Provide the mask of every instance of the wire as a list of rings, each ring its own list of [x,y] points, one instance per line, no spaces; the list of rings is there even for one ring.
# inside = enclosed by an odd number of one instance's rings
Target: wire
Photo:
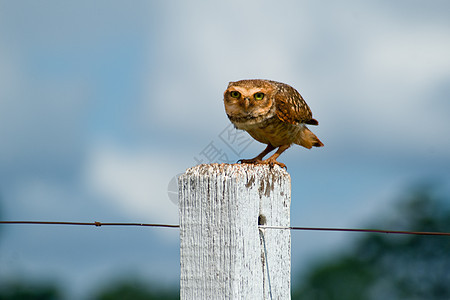
[[[373,233],[396,234],[422,235],[435,236],[450,236],[450,232],[431,232],[409,231],[390,230],[370,229],[341,228],[312,227],[279,226],[259,225],[258,228],[269,229],[296,230],[301,231],[323,231],[346,232],[360,232]],[[137,226],[148,227],[171,228],[179,228],[179,225],[148,223],[111,222],[71,222],[49,221],[0,221],[0,224],[17,224],[40,225],[68,225],[91,226],[101,227],[102,226]]]
[[[329,231],[352,232],[359,232],[374,233],[397,234],[421,235],[440,236],[450,236],[450,232],[431,232],[409,231],[390,230],[370,229],[365,229],[343,228],[339,228],[305,227],[294,227],[278,226],[274,226],[260,225],[260,227],[271,229],[287,229],[291,230],[314,231]]]
[[[179,225],[161,224],[139,223],[117,222],[71,222],[49,221],[0,221],[0,224],[19,224],[42,225],[70,225],[93,226],[99,227],[104,226],[134,226],[155,227],[178,228],[179,228]]]

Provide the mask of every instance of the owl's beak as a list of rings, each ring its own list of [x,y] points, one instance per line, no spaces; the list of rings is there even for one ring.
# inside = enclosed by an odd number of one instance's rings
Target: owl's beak
[[[249,97],[245,97],[244,100],[244,108],[247,109],[248,109],[248,108],[250,104],[250,99]]]

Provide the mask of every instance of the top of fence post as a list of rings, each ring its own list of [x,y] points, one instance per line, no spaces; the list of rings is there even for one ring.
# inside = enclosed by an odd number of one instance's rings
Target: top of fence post
[[[285,228],[264,228],[260,225],[279,227],[290,227],[290,176],[286,171],[277,166],[241,164],[202,164],[189,169],[179,178],[180,240],[180,260],[181,264],[180,287],[181,299],[290,299],[290,231]]]

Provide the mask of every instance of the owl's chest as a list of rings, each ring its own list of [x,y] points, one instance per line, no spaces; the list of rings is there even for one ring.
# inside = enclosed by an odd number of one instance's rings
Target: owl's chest
[[[295,125],[283,122],[275,117],[260,123],[252,124],[235,124],[238,129],[246,130],[253,138],[262,143],[266,144],[270,144],[275,147],[278,147],[282,145],[291,144],[295,141],[301,130],[301,125]]]

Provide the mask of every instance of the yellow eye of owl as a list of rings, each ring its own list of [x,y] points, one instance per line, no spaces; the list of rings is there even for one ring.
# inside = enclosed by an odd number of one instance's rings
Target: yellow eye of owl
[[[254,94],[254,98],[257,100],[262,100],[264,97],[264,93],[260,92]]]
[[[231,97],[235,98],[239,98],[241,94],[239,92],[235,91],[231,91],[230,96],[231,94]]]

